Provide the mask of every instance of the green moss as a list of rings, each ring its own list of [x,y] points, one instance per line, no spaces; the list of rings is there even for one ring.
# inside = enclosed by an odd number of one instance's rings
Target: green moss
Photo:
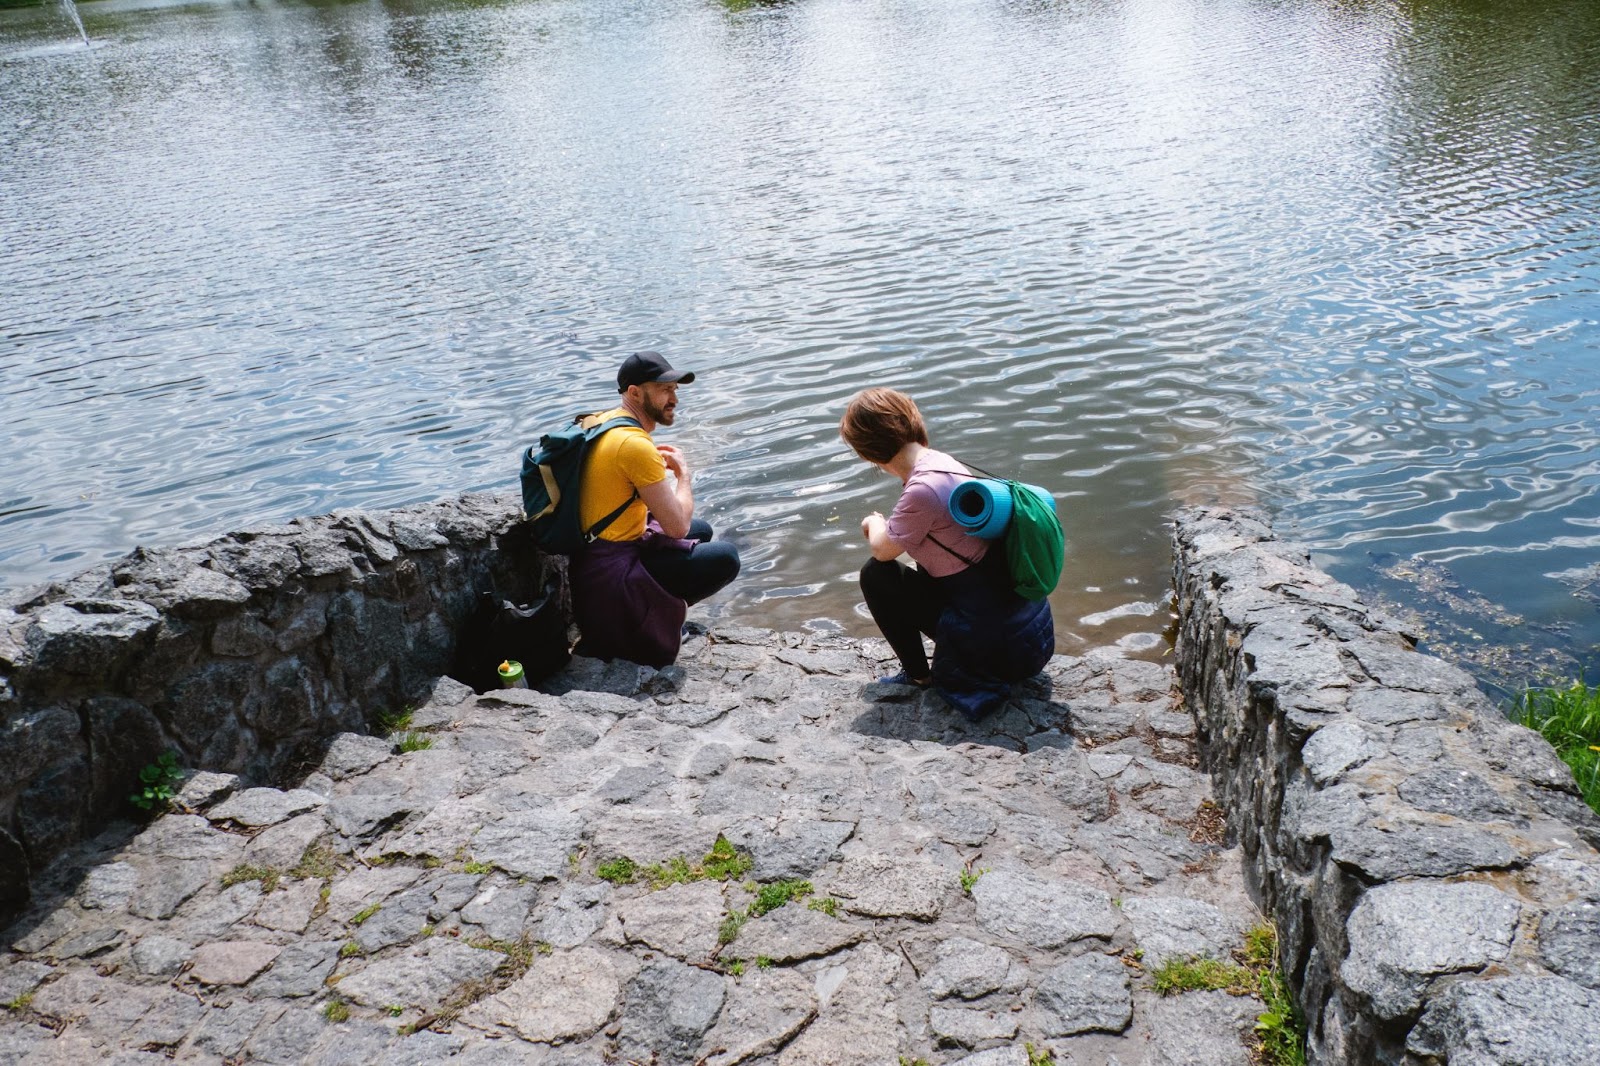
[[[324,1007],[322,1013],[329,1022],[342,1023],[350,1017],[349,1005],[340,999],[332,999]]]
[[[838,901],[832,897],[824,896],[808,900],[807,905],[808,909],[821,912],[830,917],[837,917]]]
[[[339,872],[338,855],[327,845],[314,843],[304,850],[298,863],[287,872],[295,878],[328,880]]]
[[[349,941],[342,946],[339,952],[340,957],[345,958],[361,956],[365,955],[365,950],[357,941]]]
[[[759,917],[788,903],[812,894],[813,888],[809,881],[801,880],[788,880],[775,882],[763,885],[758,889],[756,899],[749,909],[751,917]]]
[[[474,860],[465,862],[463,866],[463,872],[472,875],[485,875],[491,873],[494,867],[490,864]]]
[[[639,876],[639,866],[630,858],[623,856],[599,864],[595,871],[597,877],[616,885],[632,884]]]
[[[241,864],[235,867],[222,877],[222,884],[224,888],[251,881],[259,881],[262,893],[271,893],[278,885],[281,876],[280,872],[272,868],[263,866],[253,866]]]

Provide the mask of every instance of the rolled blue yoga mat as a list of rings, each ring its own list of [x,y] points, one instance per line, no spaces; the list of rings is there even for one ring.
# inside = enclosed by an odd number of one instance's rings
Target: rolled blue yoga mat
[[[967,534],[983,539],[998,539],[1006,533],[1013,511],[1012,493],[1007,482],[986,478],[974,478],[959,483],[951,494],[948,505],[952,518]],[[1025,485],[1036,492],[1054,508],[1055,502],[1053,494],[1037,486]]]
[[[950,495],[948,506],[953,519],[967,534],[983,539],[994,539],[1003,535],[1009,523],[1013,508],[1012,495],[1006,482],[984,479],[969,479],[958,484]]]

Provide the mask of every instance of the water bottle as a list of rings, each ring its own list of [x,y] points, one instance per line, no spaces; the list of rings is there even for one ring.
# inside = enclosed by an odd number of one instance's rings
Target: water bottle
[[[502,687],[509,688],[528,688],[522,665],[518,662],[513,660],[505,660],[498,666],[498,674]]]

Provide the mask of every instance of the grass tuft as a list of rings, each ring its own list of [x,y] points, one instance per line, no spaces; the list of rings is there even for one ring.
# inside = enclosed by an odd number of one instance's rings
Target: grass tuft
[[[1025,1050],[1027,1057],[1028,1066],[1055,1066],[1053,1053],[1045,1049],[1037,1049],[1030,1043],[1025,1043]]]
[[[350,1011],[347,1003],[339,999],[332,999],[323,1008],[323,1015],[329,1022],[342,1023],[350,1018]]]
[[[837,917],[838,901],[830,896],[810,898],[807,903],[807,909],[821,912],[830,917]]]
[[[630,884],[637,880],[639,873],[639,866],[630,858],[624,856],[599,864],[595,869],[596,876],[613,884],[618,885]]]
[[[5,1009],[20,1014],[26,1014],[29,1010],[35,993],[31,992],[21,994],[3,1005]]]
[[[961,890],[965,894],[970,895],[974,886],[983,875],[991,871],[987,867],[976,870],[963,870],[959,876]]]
[[[400,753],[407,753],[432,749],[434,742],[433,738],[424,733],[413,731],[407,731],[399,735],[397,742],[397,747]]]
[[[280,872],[270,867],[241,864],[235,867],[223,876],[221,884],[225,888],[251,881],[259,881],[262,894],[269,894],[277,887],[281,876]]]
[[[1585,802],[1593,809],[1600,813],[1600,687],[1591,688],[1580,681],[1564,687],[1529,688],[1519,696],[1509,713],[1511,719],[1538,732],[1553,745],[1559,756],[1570,768]]]
[[[339,871],[338,854],[328,845],[314,843],[304,850],[298,863],[287,872],[294,878],[327,880],[335,876]]]
[[[813,887],[808,880],[785,880],[763,885],[758,889],[756,899],[750,906],[749,911],[751,917],[759,917],[792,901],[800,899],[813,893]]]
[[[373,903],[356,913],[350,920],[350,924],[359,926],[369,919],[381,910],[381,903]]]
[[[1251,972],[1240,966],[1206,956],[1187,958],[1168,958],[1153,972],[1154,988],[1159,995],[1166,996],[1188,992],[1221,990],[1236,995],[1248,995],[1256,992],[1256,983]]]

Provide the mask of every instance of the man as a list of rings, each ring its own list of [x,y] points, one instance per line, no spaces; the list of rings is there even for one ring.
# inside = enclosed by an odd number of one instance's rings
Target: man
[[[664,666],[676,658],[687,605],[701,601],[732,582],[741,567],[736,547],[724,541],[714,541],[711,525],[695,517],[690,468],[680,449],[656,444],[650,435],[657,427],[674,424],[679,386],[693,383],[695,374],[674,369],[659,352],[630,354],[616,376],[621,406],[593,417],[595,423],[630,415],[642,428],[618,427],[604,433],[590,447],[583,470],[579,509],[582,528],[589,529],[622,506],[622,512],[573,560],[571,572],[575,615],[583,637],[578,653],[600,658],[623,658],[653,666]]]

